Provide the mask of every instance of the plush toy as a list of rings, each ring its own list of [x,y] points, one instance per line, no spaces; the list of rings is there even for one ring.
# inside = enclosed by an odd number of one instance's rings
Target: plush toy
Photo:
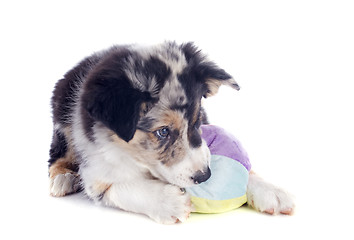
[[[189,188],[184,189],[191,195],[191,200],[194,206],[194,211],[200,213],[219,213],[229,211],[239,207],[248,201],[247,200],[246,193],[248,181],[248,177],[251,166],[249,159],[246,152],[242,147],[239,141],[233,136],[222,128],[212,125],[201,125],[202,133],[202,138],[206,141],[211,153],[211,160],[210,167],[212,175],[207,181]]]

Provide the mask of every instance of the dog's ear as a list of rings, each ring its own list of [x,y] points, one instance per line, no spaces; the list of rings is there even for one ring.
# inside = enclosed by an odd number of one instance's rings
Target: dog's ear
[[[204,62],[199,65],[199,68],[202,76],[205,80],[206,89],[207,89],[204,95],[202,95],[206,98],[215,95],[218,91],[220,86],[222,85],[226,85],[232,87],[233,89],[240,90],[240,88],[236,81],[232,78],[232,76],[222,69],[218,67],[215,63],[211,62]]]
[[[231,87],[237,90],[241,89],[240,88],[236,81],[232,78],[233,77],[224,70],[220,68],[213,62],[207,59],[207,57],[201,53],[201,51],[192,43],[187,43],[182,45],[182,49],[185,54],[187,62],[192,65],[195,70],[196,77],[205,81],[206,90],[203,96],[206,98],[215,95],[218,91],[219,87],[222,85],[226,85]]]
[[[130,85],[129,80],[123,77],[118,78],[107,78],[91,80],[86,86],[86,90],[83,96],[82,101],[84,107],[92,118],[101,122],[107,127],[114,131],[119,137],[128,142],[133,138],[140,115],[141,109],[143,104],[151,100],[150,94],[146,92],[142,92],[134,88]]]

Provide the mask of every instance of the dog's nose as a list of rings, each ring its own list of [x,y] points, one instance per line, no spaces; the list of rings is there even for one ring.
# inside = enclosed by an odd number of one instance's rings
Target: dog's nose
[[[202,172],[203,171],[198,171],[192,178],[195,184],[199,184],[203,182],[204,182],[210,178],[211,174],[210,168],[208,166],[206,170]]]

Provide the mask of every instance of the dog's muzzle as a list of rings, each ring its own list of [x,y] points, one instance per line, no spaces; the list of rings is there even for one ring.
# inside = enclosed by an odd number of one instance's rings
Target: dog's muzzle
[[[195,175],[192,177],[192,181],[193,180],[195,184],[199,184],[206,181],[210,178],[211,174],[210,168],[208,166],[207,169],[204,171],[197,171]]]

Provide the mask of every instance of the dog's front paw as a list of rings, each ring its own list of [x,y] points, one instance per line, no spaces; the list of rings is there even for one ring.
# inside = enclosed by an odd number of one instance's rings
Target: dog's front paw
[[[282,189],[275,186],[266,182],[255,176],[252,179],[250,175],[250,181],[248,187],[247,193],[248,203],[250,205],[258,211],[263,212],[270,214],[288,214],[286,215],[292,214],[295,206],[294,201],[292,195],[291,195]]]
[[[157,222],[164,224],[173,224],[179,222],[183,222],[189,217],[191,210],[192,212],[192,207],[189,194],[182,191],[179,187],[171,185],[165,185],[161,193],[160,204],[154,212],[149,216]]]
[[[63,174],[59,174],[52,178],[50,178],[50,193],[52,196],[59,197],[67,195],[76,192],[80,189],[80,180],[78,176],[78,174],[70,173],[67,173]]]

